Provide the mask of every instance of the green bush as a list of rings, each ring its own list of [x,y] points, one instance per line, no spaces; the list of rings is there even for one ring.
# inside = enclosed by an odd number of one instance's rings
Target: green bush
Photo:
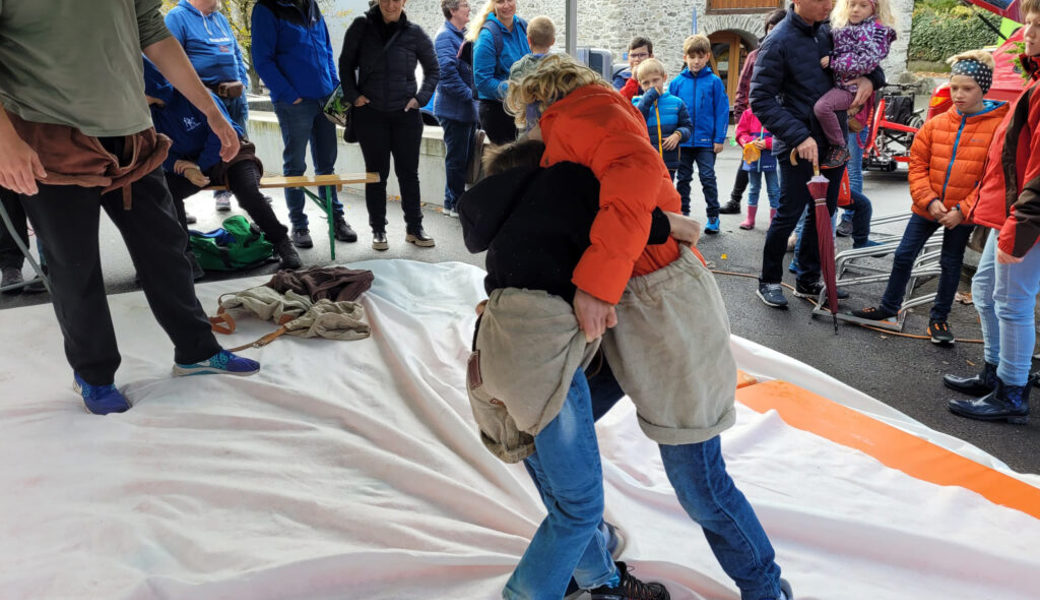
[[[914,13],[908,59],[914,61],[942,61],[951,56],[960,52],[995,45],[996,35],[975,16],[965,15],[959,11],[935,11],[926,7],[919,7]]]

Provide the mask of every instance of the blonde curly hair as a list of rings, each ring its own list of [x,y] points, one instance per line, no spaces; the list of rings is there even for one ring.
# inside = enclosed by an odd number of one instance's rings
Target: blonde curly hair
[[[552,104],[579,88],[589,85],[598,85],[611,90],[615,89],[597,73],[566,54],[552,54],[540,60],[535,68],[518,81],[511,81],[504,103],[507,112],[513,115],[519,128],[526,128],[526,106],[535,102],[542,112]]]

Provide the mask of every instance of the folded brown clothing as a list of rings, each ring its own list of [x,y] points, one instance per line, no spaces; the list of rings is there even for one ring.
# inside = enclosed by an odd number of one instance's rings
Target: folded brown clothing
[[[374,279],[373,272],[366,270],[355,270],[342,267],[314,267],[301,271],[279,270],[266,285],[281,293],[291,290],[299,294],[307,296],[313,301],[328,299],[336,302],[347,301],[354,301],[370,288]]]

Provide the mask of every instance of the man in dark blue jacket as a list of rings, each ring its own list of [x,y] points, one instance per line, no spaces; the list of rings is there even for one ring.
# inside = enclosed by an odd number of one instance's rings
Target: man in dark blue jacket
[[[305,174],[307,146],[310,142],[315,173],[319,175],[333,174],[337,155],[337,139],[335,125],[325,118],[322,108],[340,83],[327,27],[315,0],[259,0],[254,8],[251,21],[253,66],[270,91],[285,147],[283,153],[283,175],[299,176]],[[285,188],[285,196],[293,231],[291,237],[294,245],[301,248],[313,247],[304,210],[306,200],[301,188]],[[357,235],[346,221],[334,187],[320,189],[323,198],[329,193],[333,200],[335,238],[340,241],[357,242]]]
[[[474,92],[474,82],[472,64],[459,59],[458,53],[464,39],[464,28],[469,20],[471,8],[467,0],[441,0],[441,7],[446,20],[435,36],[434,43],[440,74],[433,111],[442,127],[446,149],[445,163],[446,177],[444,212],[449,216],[457,217],[456,203],[465,190],[466,172],[478,120]]]
[[[243,131],[247,131],[248,109],[245,92],[249,85],[247,70],[239,46],[228,21],[217,9],[220,0],[180,0],[179,4],[170,10],[165,19],[166,26],[184,48],[185,52],[203,83],[215,93],[226,109],[230,118]],[[230,211],[230,192],[220,191],[215,196],[217,211]]]
[[[813,203],[806,184],[813,175],[813,165],[819,163],[819,148],[826,140],[813,113],[814,103],[834,85],[831,70],[822,67],[821,60],[831,54],[832,42],[829,25],[825,24],[832,7],[832,0],[793,0],[793,6],[783,21],[773,29],[760,48],[752,77],[750,101],[753,112],[774,136],[774,154],[778,156],[782,182],[780,207],[768,230],[763,255],[763,263],[757,295],[769,306],[783,309],[788,304],[781,287],[783,260],[788,238],[805,208]],[[814,212],[810,208],[797,258],[800,267],[795,294],[800,297],[816,297],[821,289],[819,256]],[[884,73],[878,68],[867,77],[855,80],[859,91],[853,104],[861,106],[873,91],[884,84]],[[843,167],[822,171],[831,182],[827,202],[831,214],[835,212],[839,185],[844,171]],[[789,156],[793,153],[798,157],[797,165],[792,165]],[[844,115],[841,115],[842,127],[846,127]]]

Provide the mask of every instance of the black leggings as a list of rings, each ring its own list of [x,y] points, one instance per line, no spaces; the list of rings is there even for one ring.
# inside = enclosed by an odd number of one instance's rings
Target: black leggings
[[[229,189],[235,196],[239,204],[259,227],[272,244],[277,244],[288,237],[287,228],[280,223],[258,187],[259,175],[256,164],[248,159],[231,165],[226,171]],[[186,215],[183,201],[201,189],[182,176],[167,172],[166,177],[167,185],[174,200],[174,206],[181,224],[187,231]]]
[[[516,141],[518,133],[515,120],[511,115],[507,114],[501,101],[480,99],[478,105],[480,127],[484,130],[491,143],[497,145],[503,145]]]

